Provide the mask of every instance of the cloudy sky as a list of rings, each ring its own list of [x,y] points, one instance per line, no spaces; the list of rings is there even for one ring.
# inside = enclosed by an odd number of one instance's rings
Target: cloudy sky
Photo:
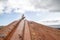
[[[12,22],[12,21],[20,19],[22,14],[25,14],[26,18],[26,19],[34,21],[40,23],[47,24],[45,25],[49,24],[47,25],[53,24],[53,23],[54,22],[51,23],[52,22],[47,23],[43,21],[53,21],[57,20],[59,21],[55,22],[54,23],[55,24],[60,24],[59,19],[60,21],[60,0],[0,0],[0,25],[6,25]]]

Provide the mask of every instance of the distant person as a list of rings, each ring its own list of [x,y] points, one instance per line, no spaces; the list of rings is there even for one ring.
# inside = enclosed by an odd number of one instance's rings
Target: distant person
[[[24,19],[25,18],[23,13],[21,20],[22,19]]]

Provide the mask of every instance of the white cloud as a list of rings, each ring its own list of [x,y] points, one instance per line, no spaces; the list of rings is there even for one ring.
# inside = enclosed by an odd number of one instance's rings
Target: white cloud
[[[49,1],[51,0],[46,1],[48,0],[44,1],[45,0],[41,1],[43,0],[8,0],[4,3],[5,2],[1,2],[2,4],[0,6],[1,6],[4,8],[6,5],[7,9],[5,12],[8,13],[10,13],[12,9],[16,9],[19,8],[19,10],[15,10],[15,12],[20,13],[25,13],[27,11],[34,11],[37,12],[35,11],[40,12],[38,11],[43,12],[47,12],[49,10],[45,9],[43,9],[47,7],[48,8],[46,5],[50,4]],[[2,11],[0,13],[4,10],[0,9]],[[5,6],[2,6],[3,4]],[[10,10],[10,8],[11,8],[11,9]],[[40,8],[40,9],[39,10],[39,8]]]
[[[15,11],[13,12],[20,13],[24,13],[25,11],[21,9],[15,9]]]
[[[0,1],[0,7],[2,7],[2,8],[0,8],[0,13],[2,13],[5,6],[7,6],[8,7],[7,10],[5,12],[10,13],[12,9],[16,9],[19,8],[19,10],[15,10],[16,12],[18,12],[18,13],[25,13],[26,11],[35,11],[35,12],[38,11],[39,12],[40,11],[40,12],[56,11],[56,10],[59,11],[60,10],[60,6],[59,5],[60,3],[59,3],[59,0],[55,0],[55,1],[54,0],[5,0],[5,1]],[[56,2],[58,2],[56,3]],[[56,4],[56,5],[55,4]],[[11,9],[10,9],[11,8]]]
[[[5,6],[8,7],[6,8],[7,10],[5,10],[5,12],[7,12],[8,13],[11,12],[12,9],[18,9],[19,8],[19,10],[15,10],[16,12],[18,12],[18,13],[23,13],[27,11],[35,11],[35,8],[33,6],[31,6],[31,4],[29,3],[29,0],[8,0],[7,2],[4,3],[4,2],[2,2],[0,3],[0,6],[2,6],[2,7],[4,9]],[[1,11],[4,11],[2,9],[0,9]],[[1,4],[1,3],[3,3]],[[3,6],[2,5],[3,5]],[[1,13],[1,12],[0,12]]]
[[[4,1],[0,0],[0,14],[4,12],[3,11],[5,4],[7,1]]]

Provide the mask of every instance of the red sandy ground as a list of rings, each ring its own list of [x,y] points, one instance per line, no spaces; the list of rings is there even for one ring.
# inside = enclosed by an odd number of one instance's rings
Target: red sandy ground
[[[60,30],[55,29],[50,27],[44,26],[46,25],[39,24],[35,22],[32,22],[28,21],[28,24],[30,32],[31,40],[60,40]],[[18,21],[16,21],[8,25],[0,30],[0,40],[5,40],[6,36],[7,38],[7,35],[10,35],[11,31],[13,31],[13,29],[15,29],[16,24],[17,26]],[[14,36],[11,37],[13,37],[12,40],[13,40],[14,37],[15,35],[14,34],[19,34],[17,33],[16,32],[17,31],[19,30],[15,30],[15,32],[14,31],[13,34]],[[20,30],[19,27],[18,29]],[[7,40],[9,38],[6,39]],[[15,40],[17,40],[16,38]],[[21,40],[23,40],[22,38]],[[2,35],[3,35],[3,36],[2,37]],[[28,38],[28,35],[27,36]],[[19,40],[19,39],[18,38],[18,40]],[[8,36],[8,37],[9,37],[9,36]]]
[[[52,28],[48,27],[44,25],[33,22],[29,22],[30,30],[32,38],[32,40],[60,40],[60,30],[59,30]]]

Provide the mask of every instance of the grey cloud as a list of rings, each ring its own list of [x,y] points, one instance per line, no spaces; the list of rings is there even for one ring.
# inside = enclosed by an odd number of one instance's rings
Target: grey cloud
[[[32,4],[36,7],[34,8],[46,9],[48,9],[50,11],[57,11],[58,12],[59,11],[60,13],[60,0],[30,0],[31,4]]]
[[[0,3],[5,3],[9,0],[0,0]]]

